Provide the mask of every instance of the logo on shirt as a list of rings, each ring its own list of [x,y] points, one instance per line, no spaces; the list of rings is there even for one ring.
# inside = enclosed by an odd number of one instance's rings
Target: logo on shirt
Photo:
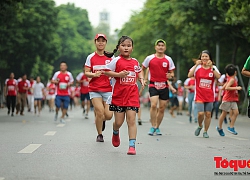
[[[134,66],[134,71],[136,72],[140,72],[141,70],[140,66]]]
[[[213,77],[213,73],[209,73],[209,77]]]
[[[163,62],[162,66],[165,67],[167,67],[167,63],[165,62]]]
[[[106,60],[105,63],[106,65],[110,63],[111,61],[110,60]]]
[[[65,76],[65,80],[68,81],[69,79],[69,77],[67,76]]]

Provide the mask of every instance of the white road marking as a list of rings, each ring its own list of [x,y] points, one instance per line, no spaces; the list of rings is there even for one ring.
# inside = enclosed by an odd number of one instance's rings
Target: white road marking
[[[248,139],[238,137],[230,136],[226,136],[226,137],[239,140],[250,140]]]
[[[32,153],[42,145],[43,144],[31,144],[29,145],[17,153]]]
[[[45,134],[43,135],[45,136],[54,136],[56,133],[56,131],[49,131]]]
[[[64,124],[58,124],[57,127],[64,127],[66,125]]]

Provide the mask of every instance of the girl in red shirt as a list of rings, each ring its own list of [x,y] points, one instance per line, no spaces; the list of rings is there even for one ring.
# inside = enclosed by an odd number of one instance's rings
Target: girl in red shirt
[[[135,146],[136,136],[137,132],[136,121],[136,114],[140,106],[139,97],[139,92],[137,82],[138,77],[144,89],[144,85],[143,72],[140,66],[138,61],[130,56],[132,52],[133,48],[133,41],[130,37],[126,36],[122,36],[119,40],[115,50],[116,53],[117,48],[120,52],[120,55],[114,59],[107,65],[107,69],[111,71],[104,72],[109,76],[114,77],[113,88],[113,92],[111,100],[109,110],[114,111],[115,121],[113,124],[113,130],[112,143],[114,147],[118,147],[120,145],[119,130],[123,123],[126,117],[128,127],[129,137],[129,149],[127,153],[129,155],[136,155]]]

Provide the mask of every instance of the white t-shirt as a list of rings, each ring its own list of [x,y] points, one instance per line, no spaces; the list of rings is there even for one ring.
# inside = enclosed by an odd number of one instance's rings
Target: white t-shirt
[[[33,87],[34,91],[34,98],[43,98],[43,94],[44,84],[40,82],[38,83],[34,83],[32,87]]]

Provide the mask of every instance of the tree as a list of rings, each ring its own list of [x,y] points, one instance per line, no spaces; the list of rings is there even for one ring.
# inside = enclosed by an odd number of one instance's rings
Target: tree
[[[84,9],[78,8],[73,4],[68,3],[67,5],[60,5],[57,9],[59,10],[58,17],[58,21],[59,27],[58,25],[57,33],[61,43],[61,51],[60,56],[54,63],[55,70],[58,69],[59,65],[61,61],[66,61],[70,70],[73,71],[75,76],[79,71],[82,71],[82,66],[85,62],[86,58],[89,53],[93,51],[93,45],[92,41],[93,37],[92,32],[92,28],[89,21],[87,11]]]
[[[22,73],[30,74],[32,68],[36,61],[34,60],[38,57],[44,62],[51,63],[55,60],[59,53],[58,41],[54,40],[54,33],[57,26],[57,15],[58,11],[55,7],[54,1],[50,0],[6,0],[1,3],[1,13],[5,15],[1,17],[0,31],[1,41],[0,52],[1,60],[0,67],[1,77],[5,78],[12,70],[18,77]]]

